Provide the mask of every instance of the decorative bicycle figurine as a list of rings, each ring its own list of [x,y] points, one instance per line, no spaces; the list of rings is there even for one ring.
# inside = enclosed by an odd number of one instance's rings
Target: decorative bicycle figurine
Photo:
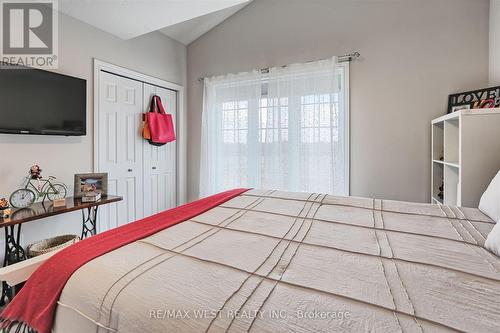
[[[67,188],[65,184],[59,182],[55,182],[56,177],[50,176],[47,178],[42,178],[41,171],[42,171],[38,165],[35,165],[30,168],[27,178],[26,176],[26,184],[24,187],[17,190],[12,193],[9,200],[12,206],[16,208],[27,208],[41,198],[43,202],[47,198],[51,201],[65,198],[67,194]]]

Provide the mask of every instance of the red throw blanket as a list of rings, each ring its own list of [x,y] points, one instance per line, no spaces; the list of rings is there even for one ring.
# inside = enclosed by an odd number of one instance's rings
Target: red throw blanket
[[[36,270],[19,293],[2,313],[0,317],[1,322],[0,327],[4,333],[11,331],[20,332],[27,332],[47,333],[51,331],[58,299],[66,283],[76,270],[93,259],[135,241],[142,239],[181,222],[185,221],[217,206],[248,190],[246,189],[235,189],[193,202],[117,228],[94,236],[79,242],[57,253]]]

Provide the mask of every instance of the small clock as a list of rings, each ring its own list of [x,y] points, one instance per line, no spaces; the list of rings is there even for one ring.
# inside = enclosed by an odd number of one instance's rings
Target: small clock
[[[28,189],[19,189],[12,193],[9,200],[12,206],[16,208],[24,208],[28,207],[34,203],[35,201],[35,196],[34,192]]]

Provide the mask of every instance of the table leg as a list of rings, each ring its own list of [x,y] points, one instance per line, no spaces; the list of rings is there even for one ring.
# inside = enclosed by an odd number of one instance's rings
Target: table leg
[[[16,229],[16,225],[4,227],[5,235],[5,254],[3,263],[3,267],[22,261],[26,259],[26,255],[24,249],[20,246],[20,242],[21,224],[18,224]],[[12,300],[17,290],[16,286],[10,287],[6,282],[2,282],[2,293],[0,297],[0,305],[4,305],[7,300]]]
[[[81,238],[82,240],[88,237],[96,234],[97,216],[98,206],[93,206],[95,207],[88,207],[87,210],[87,214],[85,214],[85,209],[82,209],[82,219],[83,223],[82,228],[82,233]]]

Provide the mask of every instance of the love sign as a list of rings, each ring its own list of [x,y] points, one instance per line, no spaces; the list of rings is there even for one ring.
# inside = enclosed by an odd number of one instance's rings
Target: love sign
[[[448,106],[448,113],[456,111],[460,109],[470,109],[487,108],[491,108],[500,107],[500,86],[488,88],[472,91],[449,95]]]

